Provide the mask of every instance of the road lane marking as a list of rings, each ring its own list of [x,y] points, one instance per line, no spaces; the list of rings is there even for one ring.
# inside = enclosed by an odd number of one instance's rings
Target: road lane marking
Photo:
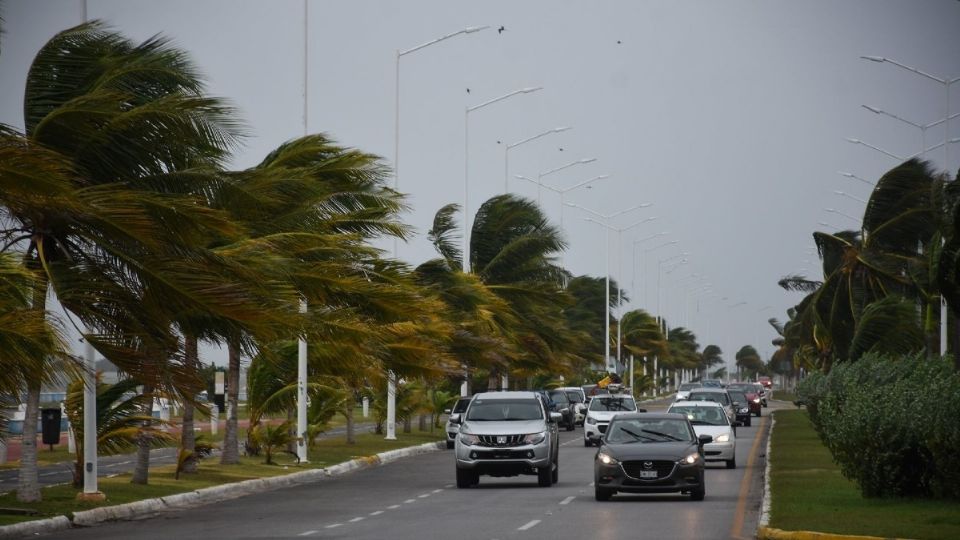
[[[454,485],[452,484],[448,484],[444,486],[445,488],[449,489],[454,487]]]
[[[415,500],[417,499],[408,499],[404,501],[405,504],[409,504],[417,501]]]
[[[442,489],[436,489],[431,492],[433,493],[439,493],[443,491]]]
[[[566,505],[568,504],[576,498],[575,496],[569,496],[559,503],[561,505]]]
[[[517,530],[524,531],[529,529],[535,526],[541,522],[541,520],[533,520],[529,522],[518,528]]]
[[[365,517],[356,517],[350,520],[349,519],[349,523],[355,523],[361,521],[365,519]]]
[[[762,438],[763,430],[766,426],[767,420],[770,416],[765,416],[762,420],[750,450],[744,475],[741,481],[738,501],[731,530],[731,537],[738,538],[743,538],[744,515],[745,515],[746,504],[752,477],[752,471],[758,452],[759,444]]]
[[[574,439],[560,444],[560,446],[563,446],[575,443],[575,442],[579,442],[579,439]]]
[[[335,524],[328,525],[324,528],[329,529],[337,528],[343,525],[340,523],[333,523]]]
[[[392,505],[386,508],[393,510],[391,509],[394,509],[400,508],[401,505],[398,505]]]
[[[372,516],[376,516],[381,514],[385,512],[383,510],[379,510],[377,511],[372,512],[368,515]]]
[[[419,498],[426,498],[432,495],[430,494],[432,493],[425,493],[427,494],[422,494],[417,497]]]
[[[299,534],[297,535],[302,537],[306,536],[309,536],[314,534],[318,532],[319,531],[313,530],[309,530]]]
[[[59,474],[58,472],[47,472],[49,473],[45,473],[39,474],[40,477],[44,477],[51,476]]]
[[[592,482],[588,484],[588,487],[594,487],[595,483],[593,482]]]

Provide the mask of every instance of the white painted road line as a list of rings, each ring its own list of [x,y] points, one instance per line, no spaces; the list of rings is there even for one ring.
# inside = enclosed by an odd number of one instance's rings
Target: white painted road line
[[[541,520],[533,520],[529,522],[518,528],[517,530],[524,531],[529,529],[535,526],[541,522]]]
[[[314,530],[310,530],[299,534],[297,535],[302,537],[306,536],[309,536],[314,534],[318,532],[319,531]]]
[[[594,487],[595,485],[594,481],[593,483],[592,481],[591,483],[587,485],[590,487]]]
[[[391,510],[394,509],[400,508],[401,505],[392,505],[388,507],[387,508]]]
[[[383,510],[379,510],[377,511],[372,512],[368,515],[372,516],[376,516],[381,514],[385,512]]]
[[[425,493],[427,494],[422,494],[417,497],[419,498],[426,498],[430,496],[432,494],[430,493]]]
[[[438,493],[442,492],[442,489],[436,489],[431,492],[433,493]]]
[[[565,442],[566,443],[561,443],[560,446],[564,446],[572,444],[576,442],[580,442],[580,439],[573,439],[573,440]]]
[[[329,529],[337,528],[343,525],[340,523],[333,523],[335,524],[328,525],[324,528]]]
[[[444,486],[445,488],[450,489],[448,488],[452,488],[455,486],[452,484],[448,484]]]
[[[365,517],[356,517],[350,520],[349,519],[349,523],[355,523],[361,521],[365,519]]]
[[[576,498],[575,496],[570,496],[568,497],[559,503],[561,505],[566,505],[568,504]]]
[[[404,501],[405,504],[409,504],[417,501],[414,499],[408,499]]]

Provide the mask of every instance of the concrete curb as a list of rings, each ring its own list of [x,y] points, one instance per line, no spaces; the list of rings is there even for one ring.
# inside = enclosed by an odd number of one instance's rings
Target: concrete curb
[[[375,455],[358,458],[322,469],[315,469],[279,476],[241,481],[153,499],[148,499],[120,505],[102,507],[74,513],[72,521],[64,516],[0,527],[0,539],[22,538],[36,534],[68,529],[74,526],[92,526],[102,522],[135,519],[170,511],[175,511],[237,498],[247,495],[315,482],[363,469],[376,467],[399,459],[446,449],[443,441],[381,452]]]
[[[770,494],[771,447],[773,430],[776,424],[776,417],[774,414],[777,410],[772,410],[768,413],[771,419],[771,423],[768,434],[768,438],[765,451],[766,459],[764,475],[764,482],[761,500],[761,512],[758,524],[758,531],[767,528],[769,523],[771,499]]]

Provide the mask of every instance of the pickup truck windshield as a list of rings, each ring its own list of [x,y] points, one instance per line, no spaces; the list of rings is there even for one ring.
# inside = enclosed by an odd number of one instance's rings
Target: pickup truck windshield
[[[540,420],[544,418],[539,402],[535,399],[501,399],[493,400],[475,399],[469,408],[467,414],[467,420],[474,421],[509,421]]]

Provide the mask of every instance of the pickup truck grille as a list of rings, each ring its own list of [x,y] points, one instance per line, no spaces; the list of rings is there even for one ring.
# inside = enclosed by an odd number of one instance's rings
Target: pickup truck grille
[[[520,434],[516,435],[478,435],[480,441],[478,445],[489,447],[499,447],[497,448],[508,447],[521,446],[525,444],[523,441],[525,435]]]

